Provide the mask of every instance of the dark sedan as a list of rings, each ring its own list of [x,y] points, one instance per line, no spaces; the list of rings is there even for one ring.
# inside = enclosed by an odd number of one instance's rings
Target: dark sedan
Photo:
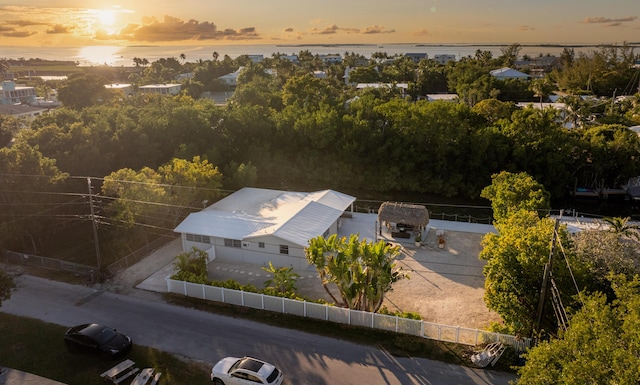
[[[84,352],[95,353],[110,357],[117,357],[129,350],[132,345],[132,341],[130,337],[118,332],[114,329],[103,325],[93,323],[91,324],[85,324],[72,327],[65,332],[64,340],[67,347],[70,352]]]

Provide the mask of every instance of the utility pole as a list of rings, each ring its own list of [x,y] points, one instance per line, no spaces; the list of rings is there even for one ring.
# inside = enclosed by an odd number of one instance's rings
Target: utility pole
[[[557,234],[563,211],[561,209],[559,216],[556,220],[552,238],[552,243],[548,261],[545,265],[545,267],[539,301],[536,320],[534,325],[532,338],[535,338],[535,334],[540,332],[541,323],[544,312],[545,303],[547,299],[550,278],[552,271],[553,259],[555,252]]]
[[[97,263],[97,268],[100,275],[101,267],[101,260],[98,237],[97,226],[94,210],[92,188],[91,181],[90,177],[87,177],[88,188],[91,217],[93,227],[93,231],[95,248]]]

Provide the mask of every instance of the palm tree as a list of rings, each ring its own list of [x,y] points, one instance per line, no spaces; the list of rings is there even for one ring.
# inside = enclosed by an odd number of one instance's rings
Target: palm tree
[[[543,78],[536,79],[531,82],[529,86],[529,89],[534,92],[534,96],[540,97],[539,98],[541,109],[542,107],[543,98],[548,95],[554,90],[555,86],[551,83],[547,77],[541,77]]]
[[[338,238],[335,233],[326,239],[320,236],[309,241],[309,245],[305,250],[306,257],[317,269],[325,291],[329,294],[336,304],[352,309],[373,312],[377,312],[380,308],[386,292],[390,291],[394,282],[406,277],[395,265],[394,259],[400,252],[398,246],[392,246],[383,241],[375,243],[370,243],[365,240],[360,241],[358,234],[353,234],[348,238]],[[340,303],[327,286],[330,282],[335,284],[342,300]]]
[[[614,233],[619,236],[633,239],[640,242],[640,233],[637,231],[640,230],[640,226],[638,225],[628,223],[631,218],[629,217],[624,218],[618,217],[606,217],[602,220],[610,225],[609,231]]]
[[[295,292],[296,290],[295,284],[300,275],[294,272],[293,271],[293,267],[283,267],[277,268],[273,266],[272,262],[269,262],[269,268],[263,267],[262,269],[267,272],[272,274],[272,278],[264,282],[267,287],[274,287],[278,291],[282,293]]]
[[[0,74],[2,74],[3,80],[6,75],[6,74],[9,69],[9,63],[7,59],[0,59]]]

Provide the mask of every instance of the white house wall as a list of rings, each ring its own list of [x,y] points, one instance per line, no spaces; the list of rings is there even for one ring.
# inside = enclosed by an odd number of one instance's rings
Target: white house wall
[[[215,266],[216,261],[239,263],[244,263],[257,265],[268,266],[270,261],[276,267],[292,267],[295,269],[306,269],[309,265],[304,253],[304,248],[294,244],[285,242],[280,239],[273,237],[263,237],[259,240],[245,241],[241,241],[241,248],[224,246],[224,239],[220,238],[210,237],[212,244],[188,241],[185,234],[182,234],[182,243],[184,252],[188,252],[194,247],[204,251],[214,246],[215,260],[209,266]],[[280,245],[284,245],[288,246],[289,254],[280,254]],[[260,242],[264,242],[264,248],[259,247]]]

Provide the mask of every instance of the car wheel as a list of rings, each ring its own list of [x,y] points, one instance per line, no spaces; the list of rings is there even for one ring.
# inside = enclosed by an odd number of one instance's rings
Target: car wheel
[[[217,378],[214,378],[213,381],[214,384],[217,385],[224,385],[224,383],[221,379]]]

